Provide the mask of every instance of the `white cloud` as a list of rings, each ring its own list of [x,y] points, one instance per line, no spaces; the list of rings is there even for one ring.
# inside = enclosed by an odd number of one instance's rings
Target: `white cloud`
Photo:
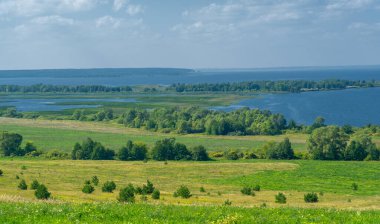
[[[119,27],[121,24],[121,20],[113,17],[111,16],[105,16],[98,18],[96,21],[96,27],[100,28],[101,27],[111,27],[115,29]]]
[[[129,6],[128,4],[127,10],[127,14],[131,16],[133,16],[143,12],[143,7],[140,5],[134,5],[130,4]]]
[[[60,8],[68,10],[72,10],[76,11],[87,10],[93,8],[98,2],[98,0],[62,0],[59,6]]]
[[[67,18],[57,15],[50,15],[52,16],[48,16],[38,17],[31,20],[32,23],[43,25],[74,25],[74,20],[69,18]]]
[[[49,1],[41,0],[4,0],[0,1],[0,15],[6,15],[27,16],[33,16],[38,14],[41,13],[47,9],[50,5]]]
[[[373,3],[373,0],[330,0],[326,7],[327,10],[335,10],[354,9],[358,9],[369,6],[369,5]]]
[[[128,0],[114,0],[113,5],[113,9],[116,11],[118,11],[122,9],[127,4]]]

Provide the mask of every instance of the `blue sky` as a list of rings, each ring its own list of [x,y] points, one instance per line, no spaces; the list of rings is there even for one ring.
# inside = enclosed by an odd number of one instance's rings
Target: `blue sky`
[[[202,0],[23,0],[0,0],[0,69],[72,68],[105,67],[176,67],[199,68],[243,68],[295,66],[320,66],[380,64],[380,1],[376,0],[223,0],[216,1]]]

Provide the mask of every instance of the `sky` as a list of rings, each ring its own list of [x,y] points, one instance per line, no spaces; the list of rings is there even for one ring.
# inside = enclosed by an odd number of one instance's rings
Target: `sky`
[[[11,69],[85,68],[128,67],[170,67],[193,68],[239,68],[354,65],[380,65],[380,0],[212,0],[47,0],[0,0],[0,70]]]

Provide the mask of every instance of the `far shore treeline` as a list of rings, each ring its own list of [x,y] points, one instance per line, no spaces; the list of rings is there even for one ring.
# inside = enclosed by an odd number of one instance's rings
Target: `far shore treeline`
[[[363,88],[380,86],[380,82],[373,80],[368,81],[364,80],[350,80],[331,79],[327,80],[314,81],[308,80],[288,80],[268,81],[262,80],[241,82],[211,83],[189,84],[179,83],[170,85],[169,87],[165,87],[158,89],[161,91],[172,91],[181,93],[186,92],[297,92],[310,91],[333,90],[337,90],[349,88]],[[60,85],[37,84],[28,86],[14,85],[0,85],[0,92],[3,93],[91,93],[122,92],[154,92],[159,90],[155,87],[133,88],[130,86],[116,86],[94,85]]]

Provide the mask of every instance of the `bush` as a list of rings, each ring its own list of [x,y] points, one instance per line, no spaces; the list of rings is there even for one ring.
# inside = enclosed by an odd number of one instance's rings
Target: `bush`
[[[312,193],[305,194],[304,197],[304,201],[307,203],[314,203],[318,202],[318,195],[316,193],[312,192]]]
[[[281,192],[279,193],[275,196],[275,202],[281,204],[286,204],[286,200],[287,200],[286,196],[282,193]]]
[[[0,176],[3,176],[3,172],[0,168]]]
[[[252,188],[248,187],[244,187],[241,189],[241,193],[245,195],[252,195],[252,191],[253,193]]]
[[[91,182],[96,186],[98,186],[99,182],[99,180],[97,176],[93,176]]]
[[[116,188],[116,184],[112,181],[109,181],[105,182],[102,188],[103,193],[104,192],[107,192],[112,193]]]
[[[256,185],[253,189],[255,191],[260,191],[261,189],[260,185]]]
[[[143,189],[141,187],[137,186],[135,189],[135,193],[140,195],[143,194]]]
[[[352,185],[352,189],[355,191],[359,190],[358,189],[358,184],[357,183],[353,183]]]
[[[39,183],[37,180],[33,180],[32,185],[31,183],[30,189],[35,190],[37,189],[40,184]]]
[[[142,193],[145,194],[152,194],[155,188],[154,187],[153,183],[148,180],[147,181],[147,185],[143,185],[142,189]]]
[[[202,193],[206,192],[205,188],[204,187],[200,187],[200,192],[204,192]]]
[[[82,187],[82,192],[87,194],[91,194],[95,189],[94,188],[91,184],[85,184],[83,188]]]
[[[135,196],[134,194],[135,190],[132,184],[129,184],[128,186],[120,190],[118,200],[120,202],[134,203],[135,201]]]
[[[160,191],[157,189],[155,189],[152,194],[152,198],[156,200],[160,199]]]
[[[189,188],[183,185],[181,185],[173,195],[175,197],[190,198],[192,196],[189,189],[187,189]]]
[[[229,206],[233,204],[232,203],[228,198],[224,203],[225,206]]]
[[[229,152],[225,152],[224,157],[228,160],[237,160],[243,157],[244,155],[245,154],[235,151],[227,151]]]
[[[19,189],[22,190],[27,190],[28,187],[25,181],[26,180],[21,180],[21,181],[18,186]]]
[[[35,192],[35,197],[38,199],[46,199],[50,198],[51,194],[48,190],[46,186],[42,184],[40,184]]]
[[[198,146],[193,147],[191,151],[192,155],[192,159],[195,161],[206,161],[210,160],[210,159],[206,150],[204,146],[200,145]]]

